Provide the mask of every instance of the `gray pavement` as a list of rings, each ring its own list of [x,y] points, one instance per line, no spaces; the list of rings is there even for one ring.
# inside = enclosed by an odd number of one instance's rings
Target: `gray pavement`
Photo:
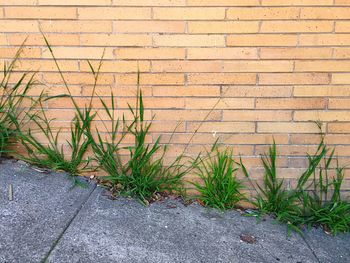
[[[136,201],[123,198],[111,200],[106,197],[104,190],[91,184],[88,188],[72,187],[72,182],[62,173],[41,173],[22,163],[9,160],[0,163],[0,262],[178,262],[346,262],[350,262],[350,235],[340,235],[334,238],[326,235],[321,230],[313,229],[305,234],[304,238],[297,234],[287,237],[286,228],[269,219],[257,224],[255,218],[241,216],[237,211],[221,213],[203,208],[195,204],[186,207],[176,200],[168,199],[145,207]],[[9,185],[13,185],[13,200],[9,201],[8,191]]]

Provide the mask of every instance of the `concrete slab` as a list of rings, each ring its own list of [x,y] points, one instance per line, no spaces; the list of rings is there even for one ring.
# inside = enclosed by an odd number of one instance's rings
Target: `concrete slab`
[[[319,262],[325,262],[323,263],[333,262],[342,263],[342,262],[346,263],[350,262],[350,234],[339,234],[334,237],[326,234],[320,229],[311,229],[309,232],[305,233],[305,239],[319,260]]]
[[[54,173],[47,174],[36,171],[23,164],[10,160],[4,160],[0,165],[0,262],[14,262],[18,263],[41,262],[49,252],[51,248],[67,226],[82,205],[88,198],[94,187],[90,185],[87,190],[77,187],[71,189],[72,182],[68,180],[66,175],[62,174]],[[8,191],[9,185],[13,185],[13,201],[8,201]]]
[[[196,205],[185,207],[179,202],[171,200],[145,207],[135,201],[125,199],[109,200],[102,194],[102,190],[96,190],[75,219],[48,258],[48,262],[180,262],[318,262],[302,238],[296,234],[288,239],[285,226],[274,225],[271,220],[257,224],[255,218],[242,217],[238,212],[234,211],[223,214],[205,209]],[[240,234],[253,235],[258,241],[254,244],[245,243],[241,241]]]

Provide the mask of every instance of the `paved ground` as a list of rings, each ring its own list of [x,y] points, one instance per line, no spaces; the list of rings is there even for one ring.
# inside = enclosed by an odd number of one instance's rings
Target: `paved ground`
[[[174,200],[168,200],[145,207],[134,201],[126,199],[110,200],[106,198],[101,188],[92,185],[85,189],[75,187],[71,188],[72,182],[68,180],[66,175],[53,173],[47,174],[38,172],[27,166],[7,159],[0,166],[0,262],[28,263],[33,262],[179,262],[344,262],[350,262],[350,235],[341,235],[333,238],[315,229],[305,234],[305,239],[298,235],[287,238],[285,227],[268,220],[258,224],[254,218],[244,217],[234,210],[223,214],[194,205],[186,207]],[[13,185],[13,200],[9,201],[8,191],[9,185]],[[254,244],[247,243],[252,235],[257,240]]]

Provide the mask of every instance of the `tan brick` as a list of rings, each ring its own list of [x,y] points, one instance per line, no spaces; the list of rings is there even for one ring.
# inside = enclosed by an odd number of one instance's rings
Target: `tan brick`
[[[184,59],[185,57],[185,50],[181,48],[119,48],[121,49],[116,49],[115,52],[117,59]]]
[[[186,4],[186,0],[150,0],[146,1],[140,0],[111,0],[113,1],[113,5],[124,6],[185,6]]]
[[[32,59],[28,60],[27,59],[23,60],[19,60],[18,67],[17,69],[23,71],[38,71],[45,72],[49,71],[51,72],[55,72],[57,71],[57,67],[53,60],[36,60]],[[62,71],[68,71],[70,72],[75,71],[75,72],[79,71],[79,65],[77,61],[66,61],[68,60],[60,61],[62,60],[58,61],[58,62]]]
[[[81,34],[80,37],[80,41],[82,45],[87,46],[144,46],[142,47],[152,46],[152,37],[148,35],[144,34],[145,35],[126,35],[104,34]]]
[[[223,121],[291,121],[292,119],[292,112],[290,111],[279,111],[257,110],[226,110],[224,111],[223,112]]]
[[[218,61],[219,62],[213,61],[176,61],[171,60],[167,61],[153,61],[152,64],[152,71],[155,72],[220,72],[222,68],[222,63]]]
[[[349,71],[350,65],[350,61],[341,61],[341,63],[338,61],[333,60],[335,61],[296,61],[295,64],[295,71],[306,72],[345,72]]]
[[[220,120],[221,118],[221,111],[219,110],[212,110],[214,111],[206,110],[191,110],[187,109],[183,110],[167,110],[161,109],[163,110],[153,110],[152,113],[156,115],[155,116],[156,120],[163,121],[167,120],[178,121],[200,121],[204,120],[209,121],[213,121]]]
[[[154,45],[156,46],[181,47],[197,47],[206,46],[221,47],[225,46],[225,40],[224,36],[220,35],[155,35],[157,36],[153,36]]]
[[[333,0],[262,0],[262,5],[265,6],[309,6],[318,6],[325,5],[325,6],[329,5],[329,6],[333,5]]]
[[[222,94],[226,97],[290,97],[292,93],[292,86],[231,86],[227,87],[223,87],[222,90]]]
[[[271,98],[258,98],[256,102],[256,108],[259,109],[321,109],[325,108],[326,102],[324,98]]]
[[[328,130],[326,130],[330,133],[350,133],[350,122],[344,123],[340,123],[334,122],[336,123],[329,123],[328,126]]]
[[[7,38],[5,34],[0,34],[0,45],[7,45]],[[23,41],[22,42],[23,44]]]
[[[227,11],[227,18],[237,20],[284,20],[284,19],[288,20],[297,19],[299,15],[300,9],[293,7],[286,7],[278,8],[280,7],[268,8],[263,8],[259,7],[255,8],[249,7],[247,8],[229,8]]]
[[[100,59],[104,53],[104,59],[109,59],[113,58],[113,53],[112,49],[97,48],[95,47],[91,48],[89,47],[56,47],[53,52],[56,58],[71,59]],[[45,49],[43,52],[42,57],[45,58],[52,58],[52,56],[49,50]]]
[[[116,32],[127,33],[184,33],[185,29],[186,23],[182,21],[115,21],[114,24],[114,28]]]
[[[188,83],[191,84],[220,84],[224,85],[229,84],[252,84],[256,82],[256,74],[248,73],[190,73],[192,74],[188,74]]]
[[[257,59],[258,57],[256,48],[201,48],[189,48],[187,52],[187,58],[190,59]]]
[[[6,18],[29,19],[76,19],[77,17],[77,13],[75,8],[63,7],[29,7],[24,6],[20,7],[6,7],[5,10],[5,16]]]
[[[188,24],[188,29],[189,33],[245,33],[257,33],[259,29],[259,22],[254,21],[212,21],[208,22],[198,21],[189,21]]]
[[[319,132],[318,128],[314,123],[306,122],[290,123],[292,122],[259,122],[257,125],[257,130],[260,134],[260,132],[267,133],[317,133]]]
[[[161,86],[159,87],[153,87],[153,96],[157,96],[176,97],[215,97],[220,96],[220,87],[218,86],[195,86],[177,87]],[[176,118],[179,116],[173,116]]]
[[[100,71],[101,72],[108,72],[112,73],[116,72],[127,73],[133,72],[131,73],[137,73],[139,69],[140,73],[145,72],[149,72],[150,70],[150,62],[148,61],[103,61]],[[80,70],[84,72],[91,72],[90,66],[86,63],[81,62],[80,65]],[[91,61],[91,63],[95,69],[97,69],[99,64],[99,61]]]
[[[350,8],[340,7],[309,7],[311,8],[306,7],[301,9],[300,19],[349,19],[350,17]]]
[[[215,98],[186,98],[185,101],[186,109],[253,109],[254,107],[254,99],[250,98],[221,98],[223,99]]]
[[[265,47],[267,48],[261,48],[260,53],[260,57],[263,59],[322,59],[331,58],[332,56],[332,49],[330,48],[269,48]]]
[[[350,109],[350,102],[349,98],[335,99],[337,98],[330,98],[328,104],[328,108],[331,109]],[[349,113],[348,115],[350,115]]]
[[[291,61],[265,61],[259,60],[261,61],[236,61],[224,62],[223,67],[223,71],[226,72],[292,72],[293,70],[293,62]]]
[[[350,28],[350,22],[348,21],[338,21],[340,22],[336,22],[335,29],[336,32],[343,32],[347,33],[350,32],[349,26]]]
[[[346,34],[313,34],[311,35],[308,34],[304,35],[300,35],[300,37],[299,42],[301,46],[330,46],[334,45],[338,46],[345,45],[350,45],[350,35]]]
[[[326,84],[330,83],[330,78],[329,74],[323,73],[280,73],[276,74],[270,73],[264,73],[259,75],[259,83],[264,84],[283,84],[281,85],[289,84],[293,84],[297,85],[304,84]]]
[[[263,21],[261,27],[261,32],[269,32],[273,33],[274,32],[279,33],[286,32],[291,33],[296,32],[300,33],[315,32],[332,32],[333,30],[333,22],[331,21]]]
[[[273,139],[279,144],[287,144],[288,142],[288,135],[284,134],[275,134],[272,138],[271,134],[231,134],[233,135],[228,134],[224,134],[222,137],[222,141],[225,143],[236,144],[240,145],[241,144],[258,144],[256,145],[263,144],[271,144],[273,143]],[[259,165],[261,161],[259,158]]]
[[[112,20],[110,19],[119,20],[134,20],[151,19],[151,8],[136,7],[138,8],[126,7],[91,7],[93,8],[85,7],[82,8],[78,8],[79,19],[83,19],[92,20],[96,19],[103,20]]]
[[[204,9],[200,8],[191,8],[185,7],[187,8],[154,8],[153,11],[153,18],[155,19],[172,20],[209,20],[224,19],[225,17],[225,9],[223,8],[213,8],[209,7],[205,9],[205,12],[201,11]]]
[[[143,85],[166,85],[164,84],[171,85],[183,85],[184,83],[184,75],[182,74],[170,74],[166,73],[158,74],[147,74],[145,73],[140,75],[140,84]],[[121,85],[136,85],[137,83],[137,74],[119,74],[115,76],[116,82],[116,84]]]
[[[190,6],[255,6],[259,5],[259,0],[245,0],[244,2],[240,0],[215,0],[215,2],[214,2],[211,0],[187,0],[187,5]]]
[[[333,73],[332,76],[332,84],[350,84],[350,73],[343,73],[345,74],[339,73]]]
[[[0,4],[3,5],[34,5],[36,4],[37,0],[0,0]]]
[[[64,75],[65,79],[66,79],[67,83],[74,85],[84,85],[86,84],[93,85],[95,81],[92,74],[90,73],[70,73]],[[46,73],[41,76],[44,82],[48,84],[63,84],[62,77],[57,73]],[[100,85],[111,85],[114,83],[114,79],[112,74],[100,74],[99,79],[99,81],[98,81]]]
[[[336,86],[332,85],[322,86],[319,85],[315,86],[298,86],[294,87],[293,95],[295,96],[302,97],[331,97],[350,96],[350,86]]]
[[[28,35],[27,33],[21,33],[19,34],[11,34],[7,36],[10,45],[20,45],[26,40],[25,44],[28,45],[38,46],[42,45],[44,46],[46,45],[43,37],[42,34],[32,34]],[[79,36],[76,34],[66,34],[62,35],[50,34],[45,34],[45,36],[49,42],[51,46],[75,46],[79,45]]]
[[[40,27],[43,32],[48,32],[65,33],[69,32],[70,33],[80,33],[78,32],[85,33],[111,33],[112,31],[112,22],[108,21],[84,21],[74,20],[72,21],[41,21],[40,23]]]
[[[40,58],[41,54],[41,49],[39,48],[27,47],[23,49],[21,54],[21,58]],[[6,58],[13,59],[16,54],[18,50],[18,48],[4,47],[0,47],[0,58]]]
[[[39,28],[38,23],[37,21],[27,20],[2,20],[0,24],[0,32],[15,32],[13,33],[23,32],[27,33],[32,32],[39,32]]]
[[[348,0],[335,0],[335,5],[339,5],[342,6],[342,5],[346,6],[350,6],[350,1]]]
[[[147,109],[163,109],[161,108],[167,109],[171,109],[184,108],[184,101],[183,99],[179,99],[175,100],[171,98],[143,98],[144,104],[147,105]],[[119,98],[117,102],[118,107],[127,109],[129,104],[133,105],[131,104],[129,98]]]
[[[257,35],[251,34],[247,35],[233,35],[227,36],[227,45],[230,46],[296,46],[297,44],[297,36],[295,35],[271,34],[259,34]]]
[[[334,48],[333,58],[334,57],[336,59],[350,59],[350,48]]]
[[[37,0],[38,4],[41,5],[69,5],[67,6],[74,5],[82,6],[89,5],[87,6],[95,5],[93,6],[104,5],[109,5],[111,4],[111,0],[80,0],[77,2],[78,1],[64,0]]]
[[[193,132],[197,130],[197,128],[199,132],[207,132],[215,134],[216,133],[245,133],[254,132],[255,130],[255,123],[251,122],[211,122],[197,123],[193,122],[188,124],[188,127],[187,132]]]
[[[294,118],[292,118],[296,121],[318,121],[318,120],[323,122],[340,121],[350,121],[350,117],[347,111],[296,111],[294,114]]]

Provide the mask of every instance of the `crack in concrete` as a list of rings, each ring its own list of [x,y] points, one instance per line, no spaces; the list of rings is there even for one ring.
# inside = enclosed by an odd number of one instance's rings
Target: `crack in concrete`
[[[66,232],[70,226],[74,221],[77,216],[88,201],[92,195],[95,190],[96,190],[97,186],[95,183],[94,185],[88,196],[86,198],[81,204],[75,212],[72,217],[68,222],[61,233],[53,243],[50,249],[41,262],[42,263],[46,263],[51,254],[54,250]]]

